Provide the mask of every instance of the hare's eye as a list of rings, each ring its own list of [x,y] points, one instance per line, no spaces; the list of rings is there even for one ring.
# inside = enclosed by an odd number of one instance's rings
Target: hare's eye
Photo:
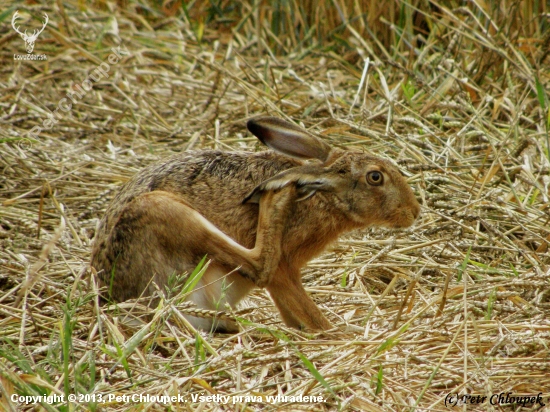
[[[382,185],[383,181],[383,175],[381,172],[377,171],[372,171],[366,174],[367,181],[370,185],[377,186]]]

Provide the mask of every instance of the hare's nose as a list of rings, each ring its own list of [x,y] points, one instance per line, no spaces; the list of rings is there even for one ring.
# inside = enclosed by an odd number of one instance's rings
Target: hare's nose
[[[415,220],[419,217],[421,210],[421,202],[418,201],[418,199],[414,199],[416,200],[415,204],[416,203],[412,209],[412,213]]]

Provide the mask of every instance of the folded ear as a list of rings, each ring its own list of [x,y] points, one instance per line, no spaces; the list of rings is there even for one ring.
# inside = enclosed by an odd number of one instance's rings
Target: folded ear
[[[243,201],[243,203],[259,203],[262,192],[281,189],[286,186],[292,184],[296,186],[298,195],[296,201],[304,200],[312,196],[318,191],[334,191],[337,185],[328,170],[318,166],[305,166],[298,167],[284,171],[264,181],[253,190]]]
[[[275,117],[260,117],[247,121],[247,129],[252,133],[267,146],[281,153],[302,159],[318,159],[324,162],[328,157],[332,149],[329,145],[310,133],[294,124]]]

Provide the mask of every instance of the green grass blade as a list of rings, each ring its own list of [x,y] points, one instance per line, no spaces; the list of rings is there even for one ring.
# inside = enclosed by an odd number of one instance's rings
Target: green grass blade
[[[463,273],[466,268],[467,265],[470,260],[471,246],[470,246],[464,259],[458,271],[458,281],[461,281]]]
[[[205,264],[207,256],[205,255],[198,264],[193,271],[185,283],[182,289],[182,293],[188,293],[192,291],[200,280],[208,267],[209,263]]]
[[[328,383],[314,365],[304,354],[297,350],[296,352],[298,357],[300,358],[302,362],[310,372],[315,379],[328,391],[334,396],[337,401],[339,410],[341,405],[339,398],[333,390]]]

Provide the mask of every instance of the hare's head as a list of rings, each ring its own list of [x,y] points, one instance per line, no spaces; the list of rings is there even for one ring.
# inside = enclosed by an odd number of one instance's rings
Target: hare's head
[[[349,151],[343,151],[331,164],[325,165],[333,189],[336,196],[342,203],[340,208],[344,210],[352,220],[361,226],[368,226],[372,225],[393,228],[403,228],[411,226],[420,213],[420,207],[410,187],[398,169],[388,161],[365,153]]]
[[[260,184],[244,201],[257,202],[261,192],[280,188],[289,184],[295,184],[300,194],[299,200],[304,200],[319,192],[325,192],[332,200],[333,206],[355,226],[379,226],[391,228],[403,228],[411,226],[420,213],[420,206],[406,180],[397,168],[389,161],[364,153],[333,148],[320,139],[295,125],[274,117],[266,117],[249,120],[248,129],[265,144],[278,152],[305,160],[303,165],[282,172]]]

